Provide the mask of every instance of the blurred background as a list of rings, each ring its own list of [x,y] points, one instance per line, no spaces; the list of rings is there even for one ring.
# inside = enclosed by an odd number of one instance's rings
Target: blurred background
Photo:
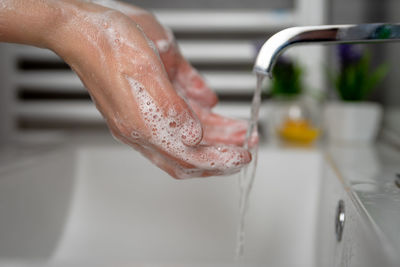
[[[204,76],[211,86],[219,95],[221,101],[220,110],[234,106],[234,116],[249,116],[249,103],[255,87],[255,80],[252,68],[256,54],[263,42],[275,32],[288,27],[298,25],[339,24],[382,22],[398,22],[399,1],[395,0],[334,0],[246,0],[205,0],[201,1],[189,0],[179,0],[163,1],[159,0],[125,1],[152,10],[162,23],[170,27],[174,32],[183,53]],[[105,130],[106,126],[79,80],[66,64],[52,52],[31,47],[7,44],[0,44],[0,107],[1,139],[4,143],[11,139],[23,139],[35,132],[41,135],[66,130]],[[387,73],[374,91],[365,100],[378,102],[385,110],[383,122],[385,126],[400,134],[400,76],[398,72],[398,62],[400,62],[400,43],[368,45],[371,53],[371,67],[385,63],[389,66]],[[326,74],[326,69],[333,69],[338,63],[336,47],[295,48],[292,54],[302,66],[305,86],[317,93],[319,102],[338,98]],[[232,115],[232,108],[228,113]]]

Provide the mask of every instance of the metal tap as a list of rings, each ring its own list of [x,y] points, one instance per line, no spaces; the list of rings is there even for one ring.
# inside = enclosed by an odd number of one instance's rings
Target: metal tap
[[[272,70],[279,56],[287,49],[292,46],[299,45],[314,44],[318,43],[325,44],[352,43],[364,43],[400,41],[400,23],[389,24],[383,23],[377,23],[375,24],[343,25],[332,25],[312,26],[294,27],[283,30],[277,33],[267,40],[262,47],[257,57],[254,68],[254,72],[272,77]]]

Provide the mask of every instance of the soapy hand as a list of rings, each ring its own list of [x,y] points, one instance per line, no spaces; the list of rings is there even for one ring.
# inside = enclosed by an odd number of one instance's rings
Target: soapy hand
[[[248,122],[241,120],[233,119],[221,116],[212,112],[211,108],[217,104],[218,100],[216,95],[207,85],[202,77],[181,54],[170,29],[167,28],[160,24],[153,14],[143,9],[122,2],[105,0],[94,0],[93,2],[119,11],[128,16],[140,26],[144,33],[155,45],[169,78],[171,83],[180,96],[184,97],[190,105],[202,123],[203,129],[203,142],[210,144],[222,144],[242,146],[247,130]],[[250,141],[250,145],[254,145],[258,140],[255,134]]]
[[[199,177],[228,174],[236,172],[251,160],[251,156],[247,150],[237,146],[243,143],[247,127],[247,123],[222,117],[211,112],[211,108],[217,103],[217,97],[207,86],[202,78],[180,54],[170,31],[161,26],[151,14],[141,9],[117,2],[105,1],[83,2],[71,0],[59,1],[64,14],[73,14],[66,17],[61,30],[56,32],[48,46],[61,56],[78,75],[88,90],[98,109],[106,120],[111,131],[115,137],[139,151],[154,163],[175,178]]]

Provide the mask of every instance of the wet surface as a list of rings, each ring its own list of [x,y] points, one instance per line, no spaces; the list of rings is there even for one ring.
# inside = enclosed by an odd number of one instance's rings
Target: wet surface
[[[400,233],[398,226],[400,219],[400,189],[399,185],[400,179],[399,171],[400,165],[400,152],[387,145],[380,144],[371,146],[332,146],[328,150],[334,162],[338,168],[338,172],[353,194],[360,205],[360,214],[367,212],[367,217],[373,221],[383,233],[386,239],[393,245],[397,251],[400,251]]]

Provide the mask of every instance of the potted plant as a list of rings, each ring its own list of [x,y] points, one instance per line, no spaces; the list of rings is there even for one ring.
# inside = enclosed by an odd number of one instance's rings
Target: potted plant
[[[384,63],[371,72],[370,55],[369,51],[362,51],[358,46],[345,44],[338,46],[338,51],[340,62],[339,70],[334,74],[330,73],[330,78],[335,88],[340,101],[335,101],[327,104],[324,113],[325,130],[329,141],[352,142],[372,142],[376,138],[382,118],[382,107],[377,103],[367,101],[372,92],[381,81],[387,73],[388,68]]]
[[[300,65],[296,62],[286,57],[280,57],[277,62],[273,70],[273,78],[267,91],[273,99],[273,107],[271,117],[272,134],[276,135],[283,141],[287,143],[306,145],[311,143],[316,140],[319,135],[319,131],[316,125],[315,117],[309,105],[306,105],[303,95],[303,84],[302,79],[303,71]]]

